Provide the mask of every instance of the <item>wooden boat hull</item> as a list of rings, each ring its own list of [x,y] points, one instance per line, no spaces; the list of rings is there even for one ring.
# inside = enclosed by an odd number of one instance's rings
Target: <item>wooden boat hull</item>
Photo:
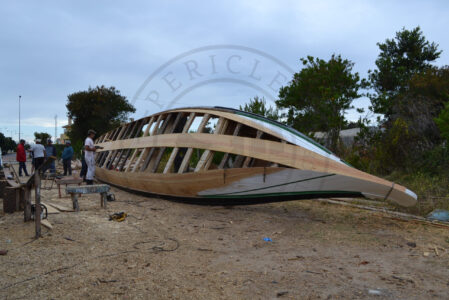
[[[181,198],[195,198],[207,204],[210,199],[230,200],[234,203],[240,199],[271,199],[271,201],[280,201],[287,197],[310,198],[329,195],[342,197],[347,196],[361,195],[372,198],[388,199],[401,205],[410,206],[416,203],[416,195],[404,187],[358,170],[346,164],[327,150],[295,131],[290,131],[283,125],[245,113],[223,108],[192,108],[167,111],[135,121],[100,137],[95,143],[104,148],[97,155],[97,178],[108,183],[131,190],[148,193]],[[209,133],[205,133],[206,125],[213,117],[217,118],[217,122]],[[189,131],[197,117],[201,120],[197,131]]]

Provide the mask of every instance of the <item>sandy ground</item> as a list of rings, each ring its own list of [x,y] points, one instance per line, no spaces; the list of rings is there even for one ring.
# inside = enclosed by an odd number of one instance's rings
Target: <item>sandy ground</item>
[[[449,230],[416,223],[393,220],[372,212],[318,202],[311,200],[249,206],[219,207],[196,206],[141,196],[114,188],[116,202],[109,202],[107,210],[100,208],[100,195],[92,195],[80,197],[81,211],[52,214],[48,218],[54,227],[51,231],[43,228],[43,238],[34,241],[34,223],[23,223],[23,213],[6,214],[0,213],[0,249],[9,250],[6,256],[0,256],[0,298],[7,299],[277,299],[449,299]],[[43,191],[42,200],[70,207],[70,197],[57,198],[57,188]],[[108,221],[108,215],[122,210],[129,215],[124,222]]]

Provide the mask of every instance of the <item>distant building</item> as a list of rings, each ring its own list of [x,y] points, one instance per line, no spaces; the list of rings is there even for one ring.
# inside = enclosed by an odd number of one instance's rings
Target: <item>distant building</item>
[[[361,128],[350,128],[352,129],[348,129],[342,130],[340,132],[340,139],[342,143],[346,146],[350,146],[352,145],[354,141],[356,136],[360,133]],[[317,140],[322,141],[326,141],[327,139],[327,133],[325,132],[315,132],[313,137]]]
[[[71,131],[72,124],[72,120],[69,116],[68,120],[68,124],[64,126],[63,125],[64,131],[65,132],[61,134],[59,138],[59,143],[64,145],[67,140],[70,140],[69,135],[70,129]]]

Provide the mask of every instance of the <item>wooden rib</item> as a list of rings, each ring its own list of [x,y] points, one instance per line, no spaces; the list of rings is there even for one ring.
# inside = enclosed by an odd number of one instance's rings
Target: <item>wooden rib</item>
[[[124,167],[130,165],[135,156],[137,151],[132,151],[133,149],[136,150],[133,146],[132,148],[127,149],[124,156],[123,162],[120,165],[120,159],[118,165],[119,171],[123,171]],[[133,127],[134,127],[130,132],[128,136],[128,138],[134,138],[140,131],[144,124],[146,120],[144,117],[144,119],[138,120]],[[133,153],[132,160],[130,158],[129,162],[128,159],[131,154],[131,152]],[[138,128],[137,129],[134,133],[134,128]]]
[[[180,167],[178,171],[178,173],[184,173],[189,164],[191,156],[193,152],[193,148],[189,148],[186,152]],[[202,121],[199,126],[197,132],[201,133],[208,121],[210,117],[210,114],[207,113],[203,115],[203,117]]]
[[[203,153],[195,168],[194,172],[197,172],[201,170],[207,170],[209,167],[211,163],[213,156],[214,152],[208,149],[206,149]],[[215,135],[220,134],[225,130],[225,126],[227,125],[227,120],[221,117],[220,117],[217,123],[217,125],[215,129],[213,134]]]
[[[159,149],[159,152],[156,158],[152,168],[151,171],[152,173],[156,173],[162,158],[165,152],[166,148],[167,147],[164,147]],[[175,120],[170,125],[169,127],[167,124],[166,129],[167,133],[173,133],[182,117],[183,117],[183,113],[178,113],[178,114]]]
[[[129,172],[131,166],[136,157],[138,152],[140,152],[140,148],[136,148],[132,156],[129,161],[128,165],[126,167],[125,172]],[[139,128],[136,133],[136,136],[139,134],[145,124],[148,124],[148,118],[145,118],[139,127]]]
[[[154,151],[154,149],[149,147],[150,148],[146,148],[142,153],[140,159],[139,157],[139,162],[135,167],[133,171],[134,173],[140,166],[140,161],[142,161],[142,166],[140,169],[140,171],[142,171],[146,168],[147,162],[151,157]],[[155,135],[156,134],[160,123],[163,117],[163,114],[160,114],[155,122],[154,128],[151,130],[150,135],[151,136]]]
[[[221,117],[223,117],[241,124],[246,125],[255,129],[260,130],[264,132],[280,139],[280,140],[284,140],[286,138],[279,132],[274,130],[268,129],[270,128],[264,126],[255,120],[243,116],[232,112],[230,112],[212,109],[198,108],[199,109],[192,108],[194,109],[179,109],[169,110],[165,113],[172,112],[179,112],[181,111],[186,112],[190,112],[203,113],[205,114],[213,112],[214,115]],[[279,131],[286,131],[282,127]],[[297,134],[292,133],[293,136]],[[301,139],[303,137],[297,136]],[[281,126],[279,125],[273,125],[276,126]],[[307,142],[311,142],[307,140]]]
[[[117,155],[118,151],[111,151],[108,155],[103,164],[101,167],[106,167],[109,169],[110,166],[113,161],[115,160],[115,156]],[[115,138],[114,137],[114,141],[118,140],[124,132],[124,131],[127,126],[125,125],[123,125],[120,130],[117,130],[118,132]],[[113,157],[114,157],[114,159],[110,159]],[[109,163],[110,161],[111,163]]]
[[[107,140],[111,140],[111,138],[116,132],[117,131],[118,131],[120,127],[118,127],[114,130],[109,131],[105,137],[104,142],[109,141]]]
[[[247,168],[252,160],[254,160],[253,157],[249,156],[247,157],[246,157],[242,167],[245,168]],[[256,139],[260,139],[263,134],[263,132],[259,130],[258,130],[256,134]]]
[[[141,162],[143,157],[147,152],[148,151],[147,149],[149,148],[146,148],[141,151],[141,152],[132,170],[132,172],[135,172],[138,168]],[[144,133],[143,136],[144,137],[148,136],[150,133],[149,131],[154,121],[155,117],[153,116],[152,116]]]
[[[164,174],[168,173],[172,166],[179,151],[179,147],[175,147],[172,152],[166,165],[163,172]],[[183,128],[182,133],[186,133],[192,124],[195,117],[195,113],[190,113],[190,114],[186,123]]]
[[[161,118],[158,118],[158,121],[152,131],[152,136],[160,134],[166,127],[171,117],[171,113],[165,116],[164,120],[162,115]],[[150,147],[148,154],[145,159],[140,169],[141,172],[145,171],[149,166],[151,170],[152,165],[151,161],[154,155],[154,154],[159,152],[159,149],[152,147],[151,149]],[[159,128],[161,122],[163,122],[161,127]]]
[[[155,152],[160,153],[159,149],[152,148],[149,154],[145,160],[143,166],[142,164],[141,170],[142,172],[148,169],[149,170],[153,170],[152,166],[154,165],[155,161],[151,161],[152,157]],[[159,129],[159,124],[156,124],[156,125],[153,131],[156,135],[162,135],[168,126],[172,117],[173,114],[168,114],[164,120],[161,127]]]
[[[218,169],[223,169],[229,157],[229,153],[227,152],[226,152],[221,161],[218,167]],[[233,136],[237,136],[240,130],[242,125],[241,123],[237,123],[233,133]]]
[[[129,149],[122,149],[119,154],[117,158],[117,164],[115,165],[115,169],[121,170],[121,167],[126,161],[127,156],[129,152]],[[122,139],[128,139],[132,133],[135,127],[136,127],[137,121],[135,121],[133,122],[128,124],[127,129],[126,128],[124,135],[123,133]],[[121,162],[124,154],[125,158],[123,162]],[[115,157],[114,160],[115,162]]]

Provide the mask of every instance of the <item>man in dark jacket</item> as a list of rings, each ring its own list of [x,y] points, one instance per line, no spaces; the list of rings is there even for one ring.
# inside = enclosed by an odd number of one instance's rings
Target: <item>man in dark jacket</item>
[[[66,144],[62,154],[63,164],[64,172],[64,176],[71,175],[72,175],[71,163],[74,153],[74,151],[71,145],[71,143],[70,141],[66,141]]]
[[[49,138],[47,141],[47,145],[45,148],[46,154],[46,158],[50,157],[51,156],[55,156],[56,158],[56,147],[53,145],[51,140]],[[55,161],[52,161],[48,169],[50,169],[50,173],[54,173],[56,172],[55,165]]]
[[[21,139],[16,151],[16,159],[19,163],[19,176],[22,176],[22,170],[24,171],[25,175],[25,176],[29,176],[26,166],[26,153],[24,145],[25,145],[25,140]]]

